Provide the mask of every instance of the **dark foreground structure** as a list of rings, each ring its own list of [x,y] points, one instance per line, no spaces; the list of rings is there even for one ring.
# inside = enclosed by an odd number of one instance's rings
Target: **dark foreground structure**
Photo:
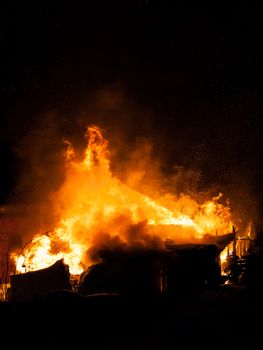
[[[166,242],[166,249],[162,250],[130,249],[122,249],[106,250],[99,252],[102,262],[92,266],[81,275],[78,290],[83,295],[89,295],[99,293],[109,293],[140,294],[179,294],[190,295],[209,288],[214,288],[218,286],[222,283],[221,275],[220,254],[225,247],[235,237],[233,233],[218,237],[211,238],[206,244],[174,244],[170,242]]]
[[[8,294],[8,300],[17,302],[24,301],[29,301],[41,298],[45,296],[49,292],[57,290],[71,290],[70,275],[68,266],[64,264],[63,259],[61,259],[51,266],[47,268],[35,271],[25,273],[21,274],[16,274],[10,275],[10,288]]]
[[[104,293],[115,293],[127,295],[156,295],[160,294],[183,295],[191,295],[210,288],[214,288],[220,285],[222,281],[221,276],[220,253],[234,237],[233,233],[219,237],[212,238],[205,244],[193,244],[177,245],[166,241],[166,248],[161,250],[153,250],[142,248],[131,249],[126,247],[105,250],[98,252],[101,262],[92,266],[81,275],[77,285],[72,285],[68,266],[64,264],[63,259],[58,261],[50,267],[41,270],[19,274],[10,275],[10,287],[8,295],[8,301],[30,301],[45,297],[49,293],[62,290],[75,291],[84,296]]]
[[[142,294],[164,294],[162,293],[176,294],[180,293],[187,294],[194,293],[206,288],[219,286],[221,282],[221,274],[219,256],[220,252],[216,246],[210,245],[177,245],[171,246],[165,251],[152,251],[138,250],[126,251],[118,250],[103,252],[103,261],[91,267],[81,275],[78,290],[83,295],[89,295],[99,293],[103,293]]]

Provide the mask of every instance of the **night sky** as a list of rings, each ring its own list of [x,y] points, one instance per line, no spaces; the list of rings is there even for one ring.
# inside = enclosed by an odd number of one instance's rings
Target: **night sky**
[[[202,175],[200,189],[215,183],[231,193],[231,188],[235,192],[234,199],[247,202],[248,207],[253,208],[258,226],[263,212],[262,158],[263,144],[260,125],[263,109],[262,93],[263,69],[263,35],[262,8],[188,8],[176,7],[172,1],[137,1],[109,2],[49,1],[32,0],[28,1],[13,1],[1,6],[0,15],[1,54],[0,107],[1,124],[0,147],[1,165],[0,202],[4,204],[10,202],[22,172],[27,171],[27,158],[18,151],[25,137],[37,142],[61,143],[61,139],[53,141],[52,127],[59,131],[60,135],[73,139],[85,130],[84,125],[97,122],[109,134],[123,132],[122,140],[131,146],[139,136],[151,139],[155,145],[154,153],[163,160],[163,169],[167,174],[175,164],[200,170]]]

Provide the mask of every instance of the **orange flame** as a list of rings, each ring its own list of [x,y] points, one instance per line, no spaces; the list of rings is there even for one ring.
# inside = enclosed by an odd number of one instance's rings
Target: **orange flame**
[[[90,126],[87,131],[88,145],[82,157],[79,161],[72,146],[67,140],[67,149],[65,153],[66,165],[66,180],[56,194],[56,205],[61,219],[51,234],[37,235],[23,254],[19,255],[14,255],[17,271],[24,272],[30,270],[35,270],[46,267],[63,257],[72,274],[80,274],[90,263],[85,253],[93,247],[120,244],[130,247],[135,246],[149,247],[150,246],[161,247],[166,239],[171,239],[175,241],[190,242],[201,239],[206,234],[223,234],[231,231],[232,223],[230,208],[219,203],[222,193],[201,205],[188,197],[184,200],[187,205],[193,205],[190,215],[178,210],[171,210],[158,203],[149,197],[130,188],[113,175],[110,169],[108,142],[103,138],[101,130],[96,126]]]

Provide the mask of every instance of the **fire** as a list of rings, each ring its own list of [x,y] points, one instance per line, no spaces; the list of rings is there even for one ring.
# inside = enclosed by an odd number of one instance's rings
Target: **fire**
[[[54,231],[36,236],[21,254],[13,254],[16,264],[16,270],[22,272],[46,267],[63,257],[65,262],[69,265],[71,274],[80,274],[91,262],[90,258],[94,252],[94,247],[101,247],[119,245],[130,247],[162,247],[166,239],[183,242],[192,242],[200,239],[207,234],[222,234],[230,232],[233,225],[229,206],[218,203],[222,194],[204,203],[200,204],[185,195],[185,202],[188,206],[192,204],[193,208],[186,213],[177,209],[171,210],[149,197],[130,188],[113,175],[110,168],[110,154],[108,146],[108,141],[103,138],[101,130],[96,126],[90,126],[87,131],[87,147],[82,156],[78,157],[72,145],[66,140],[67,148],[65,153],[66,171],[66,178],[60,189],[54,197],[56,211],[59,215],[59,221]],[[170,207],[175,208],[172,202]],[[179,201],[184,201],[182,196]]]

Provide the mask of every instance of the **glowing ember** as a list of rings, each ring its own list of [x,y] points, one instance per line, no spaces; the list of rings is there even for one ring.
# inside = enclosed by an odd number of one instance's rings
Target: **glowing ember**
[[[47,267],[62,257],[69,266],[71,274],[79,274],[91,263],[87,250],[91,255],[93,247],[112,247],[118,245],[130,247],[161,247],[166,239],[183,242],[190,242],[201,239],[206,234],[223,234],[231,231],[232,227],[230,208],[219,203],[220,195],[201,205],[185,195],[185,207],[192,203],[191,215],[164,207],[149,197],[130,188],[123,183],[111,173],[109,157],[108,143],[103,137],[100,129],[96,126],[90,126],[87,132],[88,145],[82,157],[78,159],[71,144],[67,141],[67,150],[65,154],[67,172],[65,181],[55,197],[56,207],[60,217],[60,221],[52,233],[35,236],[30,245],[22,255],[14,255],[17,271],[23,272]],[[179,201],[184,201],[182,196]]]

